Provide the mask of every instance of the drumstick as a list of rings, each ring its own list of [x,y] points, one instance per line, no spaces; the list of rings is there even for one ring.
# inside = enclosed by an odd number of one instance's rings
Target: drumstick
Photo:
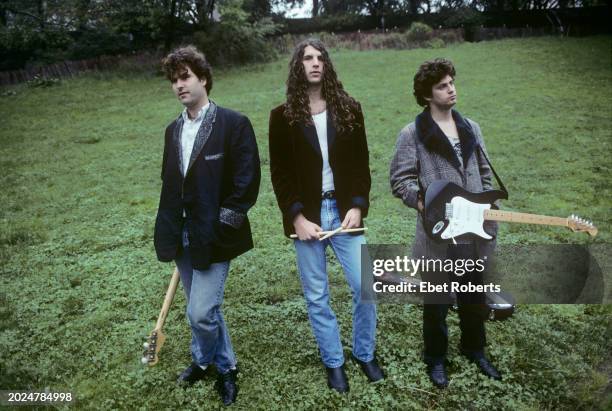
[[[339,234],[356,232],[365,231],[367,230],[367,226],[362,228],[356,228],[346,229],[339,231]],[[317,233],[320,234],[318,235],[323,236],[333,231],[322,231]],[[297,234],[292,234],[291,233],[290,238],[294,239],[298,238]]]
[[[319,237],[319,241],[322,241],[330,237],[343,230],[343,227],[341,226],[336,229],[327,233],[320,238]]]

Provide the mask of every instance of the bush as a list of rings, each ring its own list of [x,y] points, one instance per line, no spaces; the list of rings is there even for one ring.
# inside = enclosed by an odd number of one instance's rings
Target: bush
[[[277,31],[277,26],[268,18],[260,19],[254,22],[249,22],[249,14],[242,9],[240,0],[232,0],[225,3],[221,8],[222,21],[213,24],[205,31],[195,32],[194,41],[197,47],[204,51],[209,61],[213,64],[242,64],[252,62],[265,61],[276,56],[271,43],[267,41],[267,37]]]
[[[462,42],[463,38],[459,29],[443,29],[434,31],[434,37],[437,37],[444,41],[445,44],[449,44],[453,43]]]
[[[424,23],[418,22],[414,22],[411,26],[407,33],[408,40],[412,42],[418,43],[422,43],[430,39],[433,31],[431,27]]]
[[[373,48],[377,49],[386,48],[403,49],[410,48],[410,43],[406,34],[402,33],[390,33],[388,34],[381,34],[373,35],[371,39],[371,44]]]
[[[433,38],[428,40],[422,45],[425,46],[423,47],[436,49],[445,47],[445,42],[440,38]]]

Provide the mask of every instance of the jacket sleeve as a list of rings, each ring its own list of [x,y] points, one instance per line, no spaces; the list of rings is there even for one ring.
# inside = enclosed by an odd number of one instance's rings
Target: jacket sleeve
[[[417,205],[420,194],[421,196],[418,180],[419,166],[416,143],[416,130],[410,125],[402,129],[399,135],[396,143],[394,155],[390,167],[390,182],[393,195],[401,199],[407,206],[417,209]]]
[[[354,131],[355,135],[354,153],[354,160],[355,164],[352,182],[352,188],[351,192],[352,198],[352,207],[357,207],[361,209],[363,218],[367,217],[369,206],[369,195],[371,187],[371,177],[369,165],[369,153],[365,129],[364,118],[360,105],[356,112],[356,118],[357,126]]]
[[[258,197],[260,182],[260,162],[255,134],[249,119],[243,116],[238,122],[238,126],[234,130],[231,135],[230,148],[231,167],[233,187],[231,193],[223,202],[220,207],[219,216],[220,222],[236,229],[240,228],[246,216],[248,211],[255,203]]]
[[[297,190],[297,175],[296,175],[294,154],[290,140],[289,129],[287,122],[278,111],[272,111],[270,115],[269,128],[269,158],[272,184],[278,205],[283,215],[286,220],[292,222],[295,217],[304,207]]]

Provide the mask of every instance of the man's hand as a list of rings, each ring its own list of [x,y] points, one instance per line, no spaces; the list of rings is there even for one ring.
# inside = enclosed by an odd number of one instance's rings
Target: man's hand
[[[312,240],[318,240],[319,238],[318,232],[322,231],[321,227],[316,224],[311,222],[304,217],[302,213],[299,213],[294,219],[293,223],[295,231],[297,235],[299,240],[305,241]]]
[[[357,228],[361,225],[361,209],[357,207],[349,209],[346,214],[344,219],[341,225],[344,229]]]

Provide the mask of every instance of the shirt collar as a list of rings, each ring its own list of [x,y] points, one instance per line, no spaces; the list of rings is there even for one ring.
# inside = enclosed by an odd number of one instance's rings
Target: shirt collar
[[[184,121],[189,121],[196,122],[201,121],[204,117],[207,111],[210,106],[210,100],[208,103],[201,108],[197,115],[195,119],[191,120],[188,115],[187,108],[185,107],[181,114]]]

